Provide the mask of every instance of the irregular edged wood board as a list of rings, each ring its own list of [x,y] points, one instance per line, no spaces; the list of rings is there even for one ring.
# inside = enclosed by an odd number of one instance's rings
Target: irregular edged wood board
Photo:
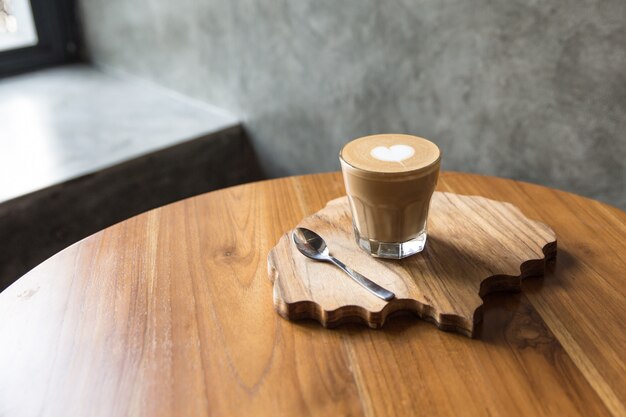
[[[396,298],[387,303],[370,294],[332,264],[311,260],[299,253],[291,238],[291,231],[283,236],[268,255],[268,274],[273,283],[273,296],[275,308],[281,316],[290,320],[315,319],[325,327],[334,327],[341,324],[353,322],[363,323],[372,328],[380,328],[390,314],[403,311],[412,312],[443,330],[456,332],[472,337],[482,317],[482,297],[489,293],[499,291],[519,291],[522,278],[543,275],[547,262],[556,257],[556,236],[552,229],[543,223],[528,219],[513,205],[480,197],[441,192],[435,192],[431,204],[427,245],[423,252],[401,260],[387,260],[373,257],[358,247],[354,239],[348,197],[331,200],[325,208],[301,221],[298,225],[316,231],[325,239],[333,255],[364,275],[396,294]]]

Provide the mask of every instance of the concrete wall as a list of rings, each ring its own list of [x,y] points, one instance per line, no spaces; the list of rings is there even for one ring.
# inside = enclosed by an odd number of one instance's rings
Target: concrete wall
[[[88,51],[97,64],[139,76],[235,112],[243,118],[267,174],[274,176],[338,169],[337,151],[350,138],[378,132],[408,132],[436,140],[444,152],[444,168],[510,177],[570,190],[626,208],[626,0],[551,1],[435,0],[236,0],[122,1],[80,0]]]

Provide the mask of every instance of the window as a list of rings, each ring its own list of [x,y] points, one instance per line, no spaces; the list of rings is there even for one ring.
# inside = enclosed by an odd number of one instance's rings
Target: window
[[[61,64],[78,59],[78,29],[75,17],[75,7],[74,0],[0,0],[0,76],[21,72],[46,66]]]
[[[38,43],[38,39],[34,24],[31,5],[29,0],[0,0],[0,51],[2,51],[35,45]]]

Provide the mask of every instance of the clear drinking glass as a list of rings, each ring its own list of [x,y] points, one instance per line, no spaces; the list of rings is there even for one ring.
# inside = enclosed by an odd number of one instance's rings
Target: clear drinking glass
[[[430,141],[414,136],[393,134],[395,135],[376,135],[357,139],[345,145],[339,155],[347,194],[349,198],[356,241],[360,247],[376,257],[398,259],[420,252],[424,249],[427,237],[427,223],[430,201],[438,180],[441,156],[438,147]]]

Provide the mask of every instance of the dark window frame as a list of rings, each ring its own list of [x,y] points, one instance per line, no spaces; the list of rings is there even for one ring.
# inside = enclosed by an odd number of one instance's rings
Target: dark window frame
[[[0,77],[79,60],[81,48],[74,0],[30,0],[32,9],[34,23],[39,41],[36,45],[4,51],[0,51]]]

